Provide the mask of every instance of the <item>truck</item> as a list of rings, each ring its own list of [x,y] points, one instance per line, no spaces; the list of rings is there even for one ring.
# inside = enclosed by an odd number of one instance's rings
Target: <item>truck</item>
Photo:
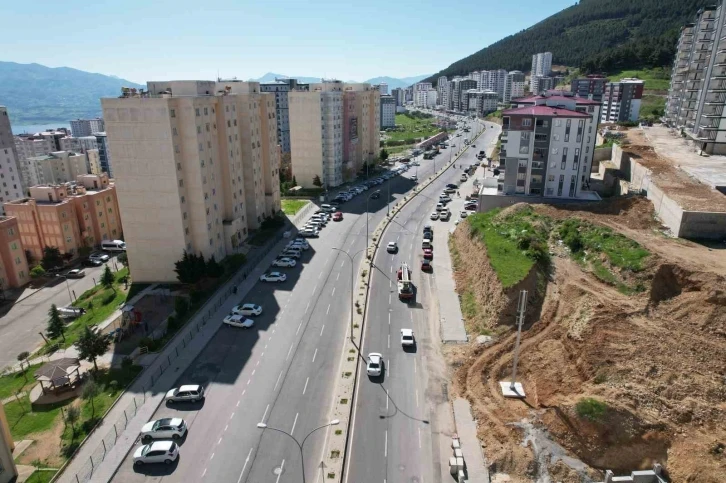
[[[413,284],[411,280],[411,273],[410,269],[404,261],[401,266],[397,273],[398,283],[397,282],[399,299],[402,300],[409,300],[413,298],[414,293],[414,289]]]

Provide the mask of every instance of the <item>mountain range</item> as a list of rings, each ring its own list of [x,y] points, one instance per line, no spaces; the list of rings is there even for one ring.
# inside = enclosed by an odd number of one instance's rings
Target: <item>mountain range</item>
[[[552,52],[554,64],[580,68],[588,72],[616,73],[623,70],[665,66],[670,65],[674,54],[680,28],[693,20],[699,8],[715,2],[709,0],[581,0],[575,4],[522,31],[504,38],[475,53],[456,62],[426,80],[433,82],[441,75],[449,76],[465,75],[472,71],[498,69],[530,71],[532,54],[540,52]]]
[[[387,83],[389,88],[389,94],[392,89],[401,88],[405,88],[422,80],[428,76],[426,75],[419,75],[421,76],[416,76],[401,78],[388,77],[386,76],[376,77],[363,81],[365,83],[376,84]],[[295,78],[301,83],[316,83],[321,81],[321,78],[317,77],[293,76],[289,76],[281,74],[271,73],[267,73],[261,77],[249,80],[263,83],[264,82],[274,82],[276,78]],[[349,80],[345,82],[355,83],[359,81]]]

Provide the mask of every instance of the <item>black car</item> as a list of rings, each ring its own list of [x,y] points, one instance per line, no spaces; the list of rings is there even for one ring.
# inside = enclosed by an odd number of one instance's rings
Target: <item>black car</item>
[[[457,187],[457,185],[455,184],[451,184],[451,183],[446,185],[447,188],[456,189]]]
[[[374,192],[371,196],[372,199],[376,199],[380,198],[380,193],[378,192]]]

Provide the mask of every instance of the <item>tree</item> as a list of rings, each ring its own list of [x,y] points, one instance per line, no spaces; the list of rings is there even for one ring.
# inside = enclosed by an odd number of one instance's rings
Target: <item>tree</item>
[[[79,359],[86,360],[93,362],[95,371],[98,371],[96,360],[106,352],[111,342],[99,333],[92,332],[88,326],[86,326],[84,331],[76,343],[74,344],[78,351],[78,355]]]
[[[221,277],[224,273],[224,267],[216,261],[215,257],[212,255],[206,263],[206,276],[213,278],[217,278]]]
[[[187,284],[196,284],[206,273],[206,265],[203,256],[199,255],[191,254],[185,251],[181,259],[175,263],[175,272],[180,283]]]
[[[117,256],[117,260],[125,267],[128,267],[128,258],[126,252],[122,252]]]
[[[293,174],[292,180],[293,182],[293,186],[298,186],[298,184],[296,180],[296,178]]]
[[[385,163],[388,158],[389,158],[389,154],[385,148],[383,149],[381,149],[379,157],[380,157],[381,161]]]
[[[313,179],[313,185],[317,187],[322,187],[323,184],[322,183],[320,176],[316,175],[315,175]]]
[[[51,268],[55,268],[63,265],[63,258],[58,247],[48,246],[43,249],[43,257],[41,261],[43,268],[47,270]]]
[[[189,302],[187,298],[182,296],[175,297],[175,310],[176,314],[179,318],[183,318],[187,314],[189,310]]]
[[[57,339],[60,335],[65,343],[65,338],[64,333],[65,329],[65,325],[61,317],[56,304],[52,304],[48,314],[49,315],[49,319],[47,327],[47,332],[48,336],[52,339]]]
[[[65,421],[72,426],[72,441],[75,437],[75,423],[77,423],[80,417],[80,411],[78,407],[71,405],[67,408],[65,415]]]
[[[36,260],[31,251],[31,250],[26,249],[25,252],[26,259],[28,266],[32,267],[36,262]]]
[[[30,276],[33,280],[34,279],[42,277],[46,275],[46,272],[41,265],[37,265],[31,269],[30,272]]]
[[[86,381],[82,389],[81,398],[85,400],[90,401],[92,408],[91,420],[95,415],[95,407],[94,398],[99,394],[100,390],[98,384],[91,378]]]
[[[114,286],[115,278],[108,265],[106,265],[102,274],[100,282],[103,287],[107,289],[111,288],[115,295],[116,291]]]
[[[26,358],[28,358],[30,354],[28,351],[24,351],[17,355],[17,359],[20,363],[20,366],[26,383],[28,382],[27,375],[27,369],[30,365]]]

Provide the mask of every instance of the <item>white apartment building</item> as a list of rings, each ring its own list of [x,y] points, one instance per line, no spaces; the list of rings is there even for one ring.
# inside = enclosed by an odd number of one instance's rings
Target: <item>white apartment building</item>
[[[389,87],[387,83],[383,82],[382,83],[374,85],[373,88],[379,91],[379,92],[381,96],[388,95],[389,93]]]
[[[43,184],[54,185],[70,182],[74,182],[80,175],[90,174],[88,166],[88,157],[84,154],[65,151],[56,151],[45,155],[25,158],[22,162],[22,170],[28,177],[28,186],[34,186]]]
[[[544,91],[550,90],[555,88],[557,84],[557,78],[550,76],[531,76],[530,79],[530,90],[532,94],[539,94]]]
[[[438,104],[442,106],[445,109],[450,109],[449,104],[449,82],[446,76],[440,76],[437,81],[437,98]]]
[[[506,80],[508,73],[505,69],[498,69],[497,70],[483,71],[480,77],[480,81],[477,88],[494,91],[499,95],[500,100],[504,100]]]
[[[492,91],[486,90],[472,89],[467,91],[468,99],[468,110],[475,113],[479,117],[484,117],[488,114],[497,110],[499,97],[497,93]]]
[[[530,76],[547,76],[551,73],[552,69],[552,52],[545,52],[543,53],[537,53],[532,56],[532,64]]]
[[[433,87],[431,82],[421,82],[414,85],[414,89],[413,93],[414,97],[413,102],[415,107],[424,108],[434,108],[437,104],[438,97],[437,92]]]
[[[602,115],[601,122],[611,122],[634,121],[638,120],[644,85],[644,81],[633,78],[624,78],[617,82],[611,82],[606,84],[602,100]]]
[[[18,161],[18,156],[13,135],[10,121],[6,107],[0,105],[0,202],[13,200],[24,196],[24,187],[21,170]],[[4,215],[4,209],[0,204],[0,215]]]
[[[525,75],[520,71],[510,71],[505,78],[504,93],[503,102],[508,103],[514,98],[518,98],[524,96],[525,88]]]
[[[70,121],[71,132],[74,137],[79,138],[77,137],[91,136],[92,133],[105,131],[104,122],[100,117],[95,119],[79,119]]]
[[[113,150],[116,187],[123,220],[128,259],[136,282],[176,281],[173,264],[182,257],[184,251],[200,254],[208,259],[213,256],[219,261],[236,251],[251,229],[258,228],[263,220],[279,211],[279,147],[276,134],[275,100],[272,94],[261,93],[258,82],[171,81],[147,83],[147,91],[126,90],[121,98],[105,98],[101,100],[106,128],[108,147]]]
[[[383,129],[391,127],[395,127],[396,101],[391,95],[380,96],[380,127]]]

